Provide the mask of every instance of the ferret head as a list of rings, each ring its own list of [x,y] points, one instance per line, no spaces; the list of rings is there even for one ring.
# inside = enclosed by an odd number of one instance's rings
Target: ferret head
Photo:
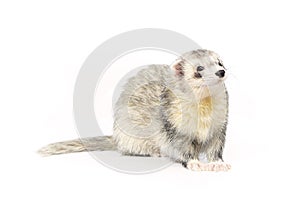
[[[192,51],[184,54],[178,59],[175,62],[172,66],[175,71],[176,76],[185,81],[194,92],[197,93],[201,92],[203,97],[209,95],[204,93],[210,93],[218,87],[223,86],[223,82],[226,77],[226,69],[224,66],[222,61],[219,56],[215,52],[208,50],[202,49]],[[208,90],[207,92],[204,90]]]

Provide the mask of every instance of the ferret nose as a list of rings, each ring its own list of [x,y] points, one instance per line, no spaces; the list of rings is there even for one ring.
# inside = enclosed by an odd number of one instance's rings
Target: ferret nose
[[[219,78],[223,78],[225,75],[225,70],[220,70],[216,72],[215,75],[219,77]]]

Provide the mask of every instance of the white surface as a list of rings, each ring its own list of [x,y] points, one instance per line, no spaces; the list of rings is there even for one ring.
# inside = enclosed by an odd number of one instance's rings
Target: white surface
[[[72,1],[53,1],[46,3],[39,1],[10,1],[0,3],[0,86],[1,96],[0,113],[1,151],[0,199],[106,199],[110,198],[127,199],[189,199],[193,198],[198,199],[299,199],[298,187],[299,173],[299,96],[299,56],[300,32],[297,25],[300,17],[297,1],[187,1],[153,1],[148,2],[140,1],[110,1],[106,3],[98,1],[87,1],[83,3]],[[72,114],[72,93],[77,74],[82,64],[91,51],[108,38],[125,31],[146,27],[165,28],[184,34],[199,43],[202,47],[214,50],[220,54],[235,77],[228,80],[231,101],[230,122],[224,158],[233,165],[229,173],[194,173],[175,165],[154,174],[134,176],[115,172],[102,166],[86,153],[45,158],[41,158],[34,152],[40,147],[48,143],[77,137]]]

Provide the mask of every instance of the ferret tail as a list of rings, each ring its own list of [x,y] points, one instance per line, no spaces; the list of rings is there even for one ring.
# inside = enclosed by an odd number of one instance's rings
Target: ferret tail
[[[110,151],[117,150],[116,146],[113,141],[111,136],[97,136],[99,137],[94,137],[79,139],[55,143],[50,144],[38,150],[38,153],[43,156],[49,156],[54,155],[71,153],[89,151]]]

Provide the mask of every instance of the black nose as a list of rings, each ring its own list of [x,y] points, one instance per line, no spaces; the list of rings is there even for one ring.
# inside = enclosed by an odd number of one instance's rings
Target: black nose
[[[220,70],[216,72],[215,75],[219,77],[219,78],[223,78],[225,75],[225,70]]]

